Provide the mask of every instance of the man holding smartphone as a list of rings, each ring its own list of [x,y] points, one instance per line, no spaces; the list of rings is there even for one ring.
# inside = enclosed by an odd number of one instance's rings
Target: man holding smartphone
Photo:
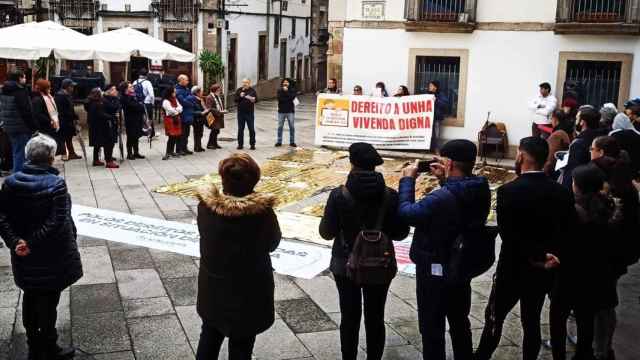
[[[244,131],[245,127],[248,127],[250,139],[250,149],[255,150],[256,141],[255,122],[255,104],[257,101],[257,93],[251,86],[251,80],[245,78],[242,82],[242,87],[237,90],[235,94],[235,101],[237,104],[238,138],[238,150],[242,150],[244,146]]]
[[[455,360],[468,360],[472,358],[473,348],[469,317],[471,302],[471,290],[470,281],[452,283],[447,281],[448,273],[447,259],[452,245],[460,233],[460,228],[470,223],[485,223],[489,213],[491,195],[487,178],[472,175],[477,155],[476,145],[467,140],[454,140],[447,143],[441,150],[441,158],[429,165],[431,173],[439,178],[442,187],[419,201],[415,202],[415,186],[419,168],[424,168],[427,163],[421,165],[419,161],[404,169],[399,188],[399,214],[404,221],[415,228],[414,238],[411,248],[410,257],[416,265],[416,276],[419,324],[423,342],[423,356],[425,360],[445,360],[446,356],[445,346],[446,320],[448,320]]]

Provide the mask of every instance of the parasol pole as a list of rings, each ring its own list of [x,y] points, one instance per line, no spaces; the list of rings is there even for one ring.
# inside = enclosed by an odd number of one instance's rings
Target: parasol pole
[[[50,79],[49,78],[49,73],[50,71],[49,66],[49,62],[50,58],[48,57],[47,56],[46,63],[46,80]]]

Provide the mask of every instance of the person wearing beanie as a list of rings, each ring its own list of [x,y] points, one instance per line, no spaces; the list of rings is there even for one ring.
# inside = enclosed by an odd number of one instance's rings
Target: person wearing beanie
[[[543,168],[547,160],[549,149],[546,141],[538,137],[528,137],[521,140],[516,161],[517,179],[500,187],[497,193],[497,222],[502,243],[492,289],[485,313],[485,323],[480,342],[475,354],[474,360],[489,360],[497,348],[501,338],[504,321],[511,310],[519,301],[523,334],[522,359],[537,359],[541,345],[540,317],[545,299],[551,289],[554,272],[562,260],[559,256],[560,246],[569,235],[575,212],[573,198],[569,190],[551,179],[544,173]]]
[[[478,151],[475,144],[467,140],[453,140],[446,143],[440,151],[441,157],[436,164],[431,165],[431,173],[440,180],[442,187],[416,202],[415,195],[416,179],[419,174],[417,163],[405,168],[399,187],[400,204],[398,212],[403,222],[415,227],[415,231],[410,253],[411,260],[416,264],[416,279],[419,320],[419,327],[422,337],[425,360],[445,360],[446,319],[448,320],[454,355],[456,359],[472,359],[473,345],[469,317],[471,302],[471,279],[453,283],[448,281],[449,268],[446,264],[449,253],[462,225],[477,224],[484,226],[489,215],[491,196],[488,180],[484,177],[474,176],[472,172],[474,168]]]
[[[366,336],[366,345],[367,359],[378,360],[382,359],[385,342],[385,330],[384,317],[385,305],[390,283],[377,285],[359,285],[347,275],[347,262],[351,254],[355,241],[362,229],[374,229],[381,213],[384,219],[380,230],[391,240],[403,240],[408,236],[409,226],[403,223],[397,215],[398,195],[396,191],[387,187],[381,173],[375,171],[376,167],[383,164],[383,160],[371,144],[363,143],[354,143],[349,148],[350,160],[352,167],[345,185],[334,189],[329,196],[319,228],[320,235],[326,240],[334,240],[330,270],[333,274],[338,291],[341,314],[340,333],[342,360],[356,360],[358,353],[359,332],[362,315],[362,305],[364,305]]]

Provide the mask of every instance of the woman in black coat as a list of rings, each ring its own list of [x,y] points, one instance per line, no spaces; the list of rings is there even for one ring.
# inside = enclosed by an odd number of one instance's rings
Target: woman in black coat
[[[203,321],[201,337],[196,356],[198,360],[217,359],[225,336],[229,338],[229,359],[250,360],[256,336],[271,327],[274,322],[274,281],[270,253],[278,247],[281,237],[280,229],[273,207],[275,200],[271,195],[255,193],[254,188],[260,177],[260,170],[254,160],[246,154],[235,154],[220,163],[219,172],[222,178],[222,193],[214,186],[199,194],[198,221],[201,257],[198,288],[197,310]]]
[[[81,261],[76,241],[76,230],[71,214],[71,199],[64,180],[52,166],[57,146],[53,139],[45,135],[38,135],[30,140],[25,147],[27,162],[23,170],[6,178],[0,192],[0,236],[10,250],[15,283],[23,292],[23,321],[29,348],[29,359],[70,359],[74,353],[74,349],[62,349],[57,345],[56,310],[62,291],[80,279],[83,274]]]
[[[84,105],[87,112],[87,116],[89,129],[89,146],[93,147],[93,166],[105,166],[105,162],[100,161],[100,150],[104,148],[104,156],[107,168],[116,168],[118,167],[113,158],[113,150],[117,137],[117,131],[115,121],[115,115],[118,110],[116,102],[113,100],[113,96],[107,101],[106,96],[102,97],[102,92],[98,87],[90,91],[88,98],[88,103]]]
[[[616,223],[621,209],[617,207],[612,198],[604,193],[606,175],[595,163],[576,167],[573,172],[573,190],[576,200],[575,206],[576,214],[572,235],[564,244],[560,252],[560,265],[552,294],[550,315],[551,334],[554,360],[564,360],[566,356],[566,324],[569,313],[573,309],[576,319],[578,340],[574,360],[594,359],[593,341],[595,316],[601,310],[615,307],[618,302],[615,283],[616,273],[616,258],[617,246],[612,244],[611,234],[616,230]]]
[[[50,82],[44,79],[39,79],[36,83],[37,92],[34,92],[34,96],[32,98],[32,109],[34,118],[38,124],[39,132],[47,135],[55,139],[58,144],[57,155],[61,155],[61,152],[59,132],[60,125],[57,107],[53,97],[50,94]]]
[[[143,130],[144,124],[145,108],[143,103],[138,102],[133,85],[130,83],[124,83],[121,88],[122,95],[121,97],[121,101],[124,113],[124,117],[127,140],[127,160],[143,159],[146,158],[139,153],[139,140],[144,134]]]
[[[73,137],[77,135],[76,125],[78,120],[78,116],[75,111],[72,96],[75,83],[70,79],[66,79],[62,81],[62,87],[56,94],[54,98],[58,109],[59,114],[60,126],[59,135],[61,139],[60,144],[62,147],[59,152],[67,155],[67,160],[83,159],[75,151],[73,143]]]

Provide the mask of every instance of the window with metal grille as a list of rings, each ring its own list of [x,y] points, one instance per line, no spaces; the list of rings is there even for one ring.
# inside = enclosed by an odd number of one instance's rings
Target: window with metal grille
[[[622,62],[610,61],[597,61],[569,60],[567,63],[566,82],[573,82],[577,90],[579,99],[580,103],[593,105],[598,108],[607,103],[611,103],[618,104],[621,79]]]
[[[258,80],[266,80],[268,76],[268,60],[267,62],[268,55],[267,34],[263,35],[259,35],[259,47],[258,51],[259,55],[258,64],[259,67],[258,72]]]
[[[309,37],[310,27],[310,19],[306,18],[308,19],[305,19],[305,37]]]
[[[449,113],[454,116],[457,114],[458,101],[460,77],[460,57],[424,56],[416,56],[416,62],[415,85],[414,94],[427,94],[429,81],[438,81],[440,84],[440,93],[447,97],[450,106]]]
[[[570,12],[573,16],[573,20],[579,22],[621,22],[625,20],[626,0],[570,0]]]
[[[274,48],[277,48],[279,44],[280,39],[281,27],[281,18],[277,17],[274,17]]]
[[[423,0],[421,10],[420,19],[426,21],[453,22],[458,21],[459,15],[465,11],[466,0]]]

